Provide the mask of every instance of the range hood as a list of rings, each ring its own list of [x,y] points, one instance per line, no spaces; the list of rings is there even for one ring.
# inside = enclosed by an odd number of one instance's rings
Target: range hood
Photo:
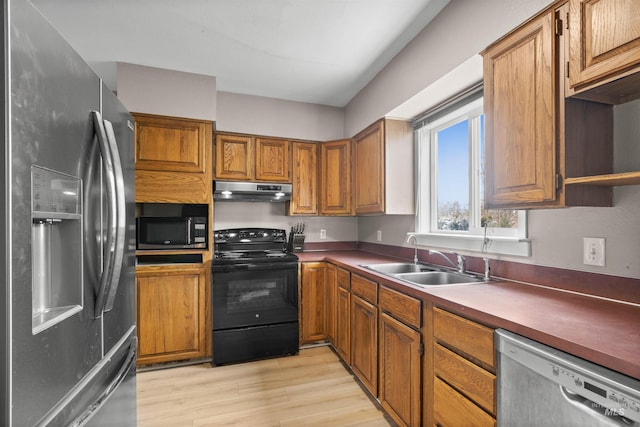
[[[290,200],[293,185],[285,183],[242,182],[230,181],[214,181],[213,184],[214,189],[213,194],[213,199],[220,201],[268,202],[285,202]]]

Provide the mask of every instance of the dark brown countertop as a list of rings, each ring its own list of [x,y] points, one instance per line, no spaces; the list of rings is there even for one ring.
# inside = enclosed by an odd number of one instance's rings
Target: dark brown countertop
[[[411,295],[432,301],[438,305],[493,327],[506,329],[563,351],[567,352],[635,378],[640,378],[640,306],[633,304],[598,298],[561,290],[507,281],[499,281],[462,286],[458,285],[422,288],[384,276],[359,266],[363,264],[398,261],[400,259],[361,251],[347,251],[307,252],[298,254],[300,262],[327,261],[343,266],[386,285],[405,292]]]

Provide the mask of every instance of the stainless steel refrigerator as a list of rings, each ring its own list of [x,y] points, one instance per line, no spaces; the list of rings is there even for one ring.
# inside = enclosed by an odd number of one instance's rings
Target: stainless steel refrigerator
[[[41,425],[88,425],[131,426],[136,425],[135,364],[137,346],[135,324],[135,250],[133,168],[133,119],[117,99],[78,55],[27,0],[3,1],[3,78],[2,130],[4,137],[0,215],[2,219],[0,267],[4,281],[0,299],[0,325],[3,335],[0,363],[2,403],[0,425],[14,427]]]

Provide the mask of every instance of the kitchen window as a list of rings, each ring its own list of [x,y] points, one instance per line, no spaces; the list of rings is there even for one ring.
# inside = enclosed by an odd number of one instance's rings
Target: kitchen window
[[[416,234],[420,244],[453,249],[528,256],[530,251],[526,227],[526,212],[514,210],[487,210],[484,206],[484,122],[482,89],[478,87],[469,94],[422,116],[415,126],[415,135],[417,147],[417,197]]]

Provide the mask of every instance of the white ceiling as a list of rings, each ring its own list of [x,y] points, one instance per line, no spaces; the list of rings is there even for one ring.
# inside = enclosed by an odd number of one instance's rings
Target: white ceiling
[[[216,76],[217,90],[343,107],[412,39],[413,39],[450,0],[83,0],[30,0],[105,81],[112,89],[116,90],[116,62],[124,62],[200,74]]]

